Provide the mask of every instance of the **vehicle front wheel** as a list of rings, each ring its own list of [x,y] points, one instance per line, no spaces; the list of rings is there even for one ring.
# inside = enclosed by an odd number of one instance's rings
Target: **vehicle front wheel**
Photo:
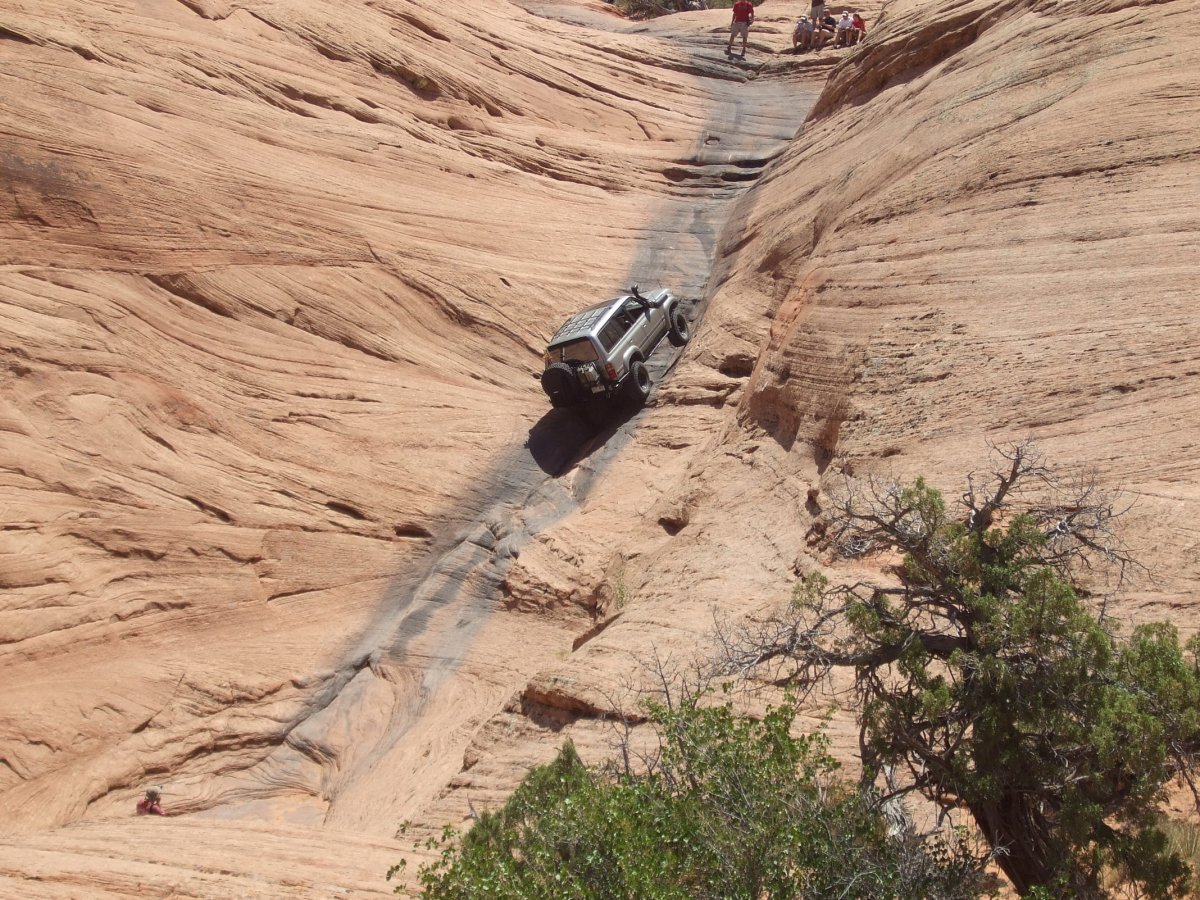
[[[651,381],[649,373],[644,363],[640,359],[636,359],[631,362],[625,389],[628,397],[640,405],[645,403],[649,396],[651,387]]]
[[[683,347],[690,339],[690,332],[687,320],[683,312],[676,306],[671,311],[669,319],[669,325],[668,338],[671,344],[676,347]]]

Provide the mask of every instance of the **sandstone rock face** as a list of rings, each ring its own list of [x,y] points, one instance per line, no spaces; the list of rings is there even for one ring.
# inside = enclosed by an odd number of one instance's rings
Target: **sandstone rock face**
[[[551,420],[536,380],[543,343],[567,314],[636,280],[701,298],[722,211],[796,132],[816,90],[778,80],[758,87],[717,53],[719,16],[632,27],[599,5],[528,9],[498,0],[432,12],[425,3],[134,1],[16,5],[0,21],[5,75],[0,162],[1,495],[5,517],[0,535],[0,777],[5,893],[328,894],[330,884],[381,894],[402,819],[433,820],[426,811],[463,766],[464,752],[535,673],[568,654],[609,602],[594,576],[606,559],[577,559],[583,577],[565,591],[546,591],[536,552],[501,592],[511,559],[587,497],[590,466],[617,452],[638,423],[622,421],[604,432],[561,416]],[[134,799],[160,781],[175,819],[129,822]],[[557,567],[569,541],[542,560]]]
[[[1197,475],[1197,102],[1188,78],[1200,49],[1193,4],[892,2],[864,44],[840,59],[799,135],[828,63],[782,54],[801,2],[764,5],[744,67],[722,59],[727,12],[687,14],[636,26],[611,17],[603,4],[486,0],[438,9],[406,0],[117,0],[103,5],[18,3],[0,18],[5,90],[0,101],[0,505],[0,809],[0,892],[29,895],[321,896],[388,892],[381,873],[409,843],[394,836],[404,818],[430,830],[497,801],[568,735],[593,759],[609,751],[604,712],[628,701],[650,658],[680,664],[703,647],[715,613],[734,616],[785,597],[797,573],[822,565],[805,540],[830,482],[848,472],[924,473],[948,489],[986,457],[986,443],[1033,436],[1060,467],[1092,467],[1138,502],[1129,518],[1159,579],[1123,597],[1120,612],[1195,626]],[[696,301],[697,337],[678,360],[663,353],[650,408],[594,426],[548,414],[535,379],[543,343],[565,314],[632,281],[667,285]],[[158,781],[179,818],[129,821],[139,790]]]
[[[620,572],[630,600],[610,627],[530,686],[533,697],[566,682],[583,698],[609,690],[607,678],[649,657],[682,659],[699,647],[715,616],[735,616],[786,599],[797,574],[824,567],[833,578],[855,575],[819,553],[806,537],[820,518],[823,495],[846,475],[926,475],[954,497],[966,473],[987,466],[988,444],[1033,438],[1061,473],[1096,471],[1107,487],[1125,492],[1127,536],[1155,576],[1120,595],[1109,610],[1128,620],[1170,619],[1186,634],[1196,631],[1197,544],[1196,339],[1196,193],[1200,175],[1190,137],[1200,111],[1181,71],[1200,51],[1200,36],[1187,15],[1123,4],[964,3],[951,6],[891,2],[866,42],[837,66],[800,135],[747,197],[721,238],[703,326],[649,420],[591,493],[589,507],[541,539],[550,545],[601,532],[640,476],[646,488],[638,530],[616,550],[609,572]],[[578,743],[605,753],[603,732],[578,722],[570,732]],[[833,727],[842,754],[855,753],[852,723],[844,716]]]
[[[522,708],[508,710],[480,738],[458,793],[481,792],[511,764],[547,756],[545,733],[519,733],[512,715],[538,709],[577,742],[597,756],[610,752],[611,731],[596,721],[647,659],[680,664],[700,648],[715,616],[734,616],[786,598],[797,573],[825,567],[832,577],[856,574],[818,553],[806,536],[819,520],[824,494],[847,474],[926,475],[954,495],[965,473],[987,465],[987,443],[1033,438],[1062,473],[1092,470],[1134,505],[1125,520],[1130,540],[1157,579],[1135,584],[1109,607],[1125,620],[1170,619],[1186,634],[1196,631],[1194,598],[1199,574],[1196,531],[1195,254],[1197,166],[1188,136],[1200,112],[1179,74],[1200,48],[1195,29],[1178,18],[1118,5],[961,4],[952,8],[891,3],[866,43],[838,65],[802,133],[739,206],[722,236],[703,325],[647,420],[593,486],[586,506],[537,539],[538,550],[523,553],[510,582],[528,566],[561,590],[578,578],[568,561],[609,556],[600,578],[623,602],[572,656],[531,679]],[[854,756],[853,724],[844,716],[833,727],[842,754]],[[616,542],[607,537],[623,520],[639,523]]]

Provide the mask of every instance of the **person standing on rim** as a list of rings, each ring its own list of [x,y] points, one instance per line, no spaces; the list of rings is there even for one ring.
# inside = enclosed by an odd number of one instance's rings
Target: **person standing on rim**
[[[825,0],[812,0],[810,12],[810,20],[816,28],[820,29],[820,24],[825,17],[826,9],[826,5]]]
[[[740,55],[744,60],[750,24],[754,21],[754,4],[749,0],[737,0],[733,7],[733,12],[729,40],[727,48],[727,55],[733,56],[732,50],[735,37],[741,35],[742,42]]]

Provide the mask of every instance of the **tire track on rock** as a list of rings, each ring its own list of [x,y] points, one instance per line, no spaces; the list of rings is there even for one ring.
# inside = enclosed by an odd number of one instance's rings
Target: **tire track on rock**
[[[475,513],[463,516],[466,524],[435,545],[422,565],[396,579],[380,602],[378,613],[316,695],[259,777],[294,787],[297,767],[315,764],[320,769],[320,795],[328,804],[326,823],[389,830],[413,808],[413,803],[444,783],[429,760],[431,744],[439,744],[442,755],[456,750],[454,768],[472,728],[510,695],[515,679],[511,671],[490,685],[466,687],[479,700],[477,709],[462,709],[454,734],[424,735],[427,746],[419,759],[406,740],[443,692],[452,703],[465,688],[452,682],[474,647],[478,633],[499,605],[500,589],[512,562],[528,541],[578,508],[599,476],[629,442],[650,409],[618,408],[603,426],[590,426],[573,413],[552,409],[530,430],[528,442],[505,453],[479,480],[484,489],[470,500]],[[630,282],[667,286],[692,301],[691,319],[699,324],[720,229],[743,203],[754,204],[749,186],[794,136],[817,92],[798,97],[795,81],[755,79],[740,82],[725,77],[706,79],[712,114],[687,159],[666,173],[667,181],[687,188],[666,192],[659,212],[649,224],[629,271]],[[368,776],[382,766],[405,766],[412,787],[401,796],[378,798]],[[663,345],[650,362],[656,386],[667,377],[681,354]],[[693,51],[698,69],[718,65],[711,50]],[[586,470],[564,477],[586,459]],[[522,682],[535,671],[516,672]],[[530,667],[545,663],[533,657]]]

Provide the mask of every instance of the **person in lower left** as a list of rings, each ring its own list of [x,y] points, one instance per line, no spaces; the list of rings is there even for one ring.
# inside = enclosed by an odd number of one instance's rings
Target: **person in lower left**
[[[138,815],[152,815],[165,816],[166,813],[161,804],[161,788],[157,787],[151,787],[146,792],[144,798],[137,803],[136,811]]]

